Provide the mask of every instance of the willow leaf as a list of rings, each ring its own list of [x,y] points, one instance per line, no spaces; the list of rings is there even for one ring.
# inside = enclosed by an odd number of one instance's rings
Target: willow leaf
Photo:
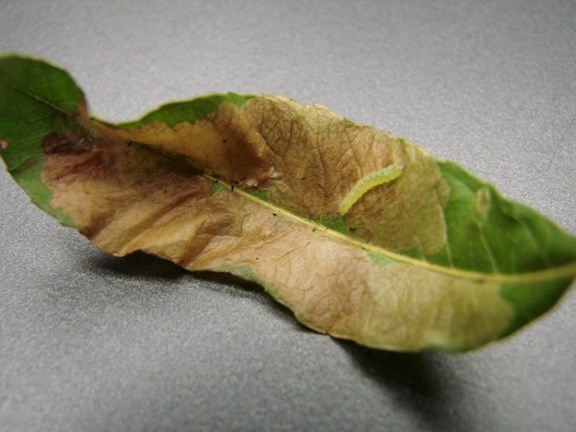
[[[138,250],[168,259],[187,269],[229,272],[262,285],[274,298],[292,310],[298,320],[310,328],[376,348],[406,351],[429,349],[465,351],[510,334],[554,305],[576,277],[576,240],[546,218],[520,204],[505,200],[495,189],[454,164],[436,160],[423,149],[402,139],[347,120],[318,105],[306,106],[277,96],[221,94],[166,105],[134,122],[115,125],[90,117],[82,92],[66,72],[42,61],[13,55],[0,58],[0,143],[6,168],[37,204],[64,224],[76,228],[102,250],[120,257]]]

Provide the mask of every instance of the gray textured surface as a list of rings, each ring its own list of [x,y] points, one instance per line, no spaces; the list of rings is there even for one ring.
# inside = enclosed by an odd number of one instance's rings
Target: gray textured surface
[[[102,255],[74,232],[60,227],[32,205],[4,171],[0,173],[0,431],[289,430],[340,431],[428,430],[437,431],[576,431],[576,314],[576,294],[573,289],[552,314],[508,340],[467,355],[403,355],[369,350],[312,333],[298,325],[287,311],[273,303],[258,288],[207,274],[189,274],[158,260],[142,256],[115,259]],[[537,208],[574,234],[576,201],[576,3],[572,1],[401,1],[181,2],[78,1],[0,1],[0,51],[17,51],[46,58],[68,69],[85,90],[95,114],[110,120],[129,120],[163,102],[214,91],[267,92],[327,105],[343,116],[406,136],[440,158],[452,159],[498,186],[504,194]]]

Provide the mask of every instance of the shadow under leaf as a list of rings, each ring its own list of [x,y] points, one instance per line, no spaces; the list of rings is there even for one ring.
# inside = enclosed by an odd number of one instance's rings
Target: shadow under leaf
[[[338,340],[337,342],[352,359],[354,363],[365,375],[376,383],[382,392],[396,400],[421,427],[430,430],[447,432],[465,430],[467,422],[462,418],[460,403],[462,390],[455,381],[445,378],[449,373],[444,366],[440,355],[429,353],[400,353],[378,350],[360,346],[352,342]]]
[[[107,273],[112,273],[124,276],[148,279],[175,280],[180,278],[190,273],[184,269],[166,260],[140,252],[138,252],[122,257],[116,257],[109,255],[102,254],[90,261],[98,271],[103,271]]]

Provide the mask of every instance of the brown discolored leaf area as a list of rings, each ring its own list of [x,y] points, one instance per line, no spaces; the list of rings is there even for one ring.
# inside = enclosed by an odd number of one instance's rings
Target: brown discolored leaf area
[[[279,301],[293,310],[300,321],[317,330],[372,346],[416,351],[430,345],[473,346],[496,337],[511,317],[511,309],[498,295],[498,285],[474,281],[460,282],[454,277],[396,262],[375,265],[368,253],[325,229],[309,223],[309,218],[336,212],[339,201],[355,183],[365,175],[396,162],[409,167],[395,183],[385,186],[384,201],[367,192],[352,209],[350,216],[377,244],[411,246],[417,241],[433,251],[444,239],[442,212],[445,188],[427,153],[373,129],[352,124],[319,107],[302,107],[281,98],[265,97],[249,101],[237,117],[243,120],[237,124],[227,123],[222,133],[214,125],[219,121],[204,121],[188,126],[203,143],[218,141],[218,152],[223,155],[222,141],[232,141],[231,128],[236,130],[235,146],[254,149],[254,142],[267,144],[251,153],[252,166],[246,162],[239,171],[228,156],[212,161],[211,172],[230,180],[252,178],[268,186],[269,200],[264,203],[239,188],[221,189],[212,194],[213,180],[196,168],[197,160],[190,159],[196,150],[187,150],[183,159],[173,129],[153,126],[127,131],[85,118],[81,123],[90,126],[82,132],[50,134],[43,141],[47,157],[41,180],[53,191],[52,205],[71,216],[80,230],[102,250],[120,256],[139,250],[168,259],[188,269],[228,271],[260,283]],[[391,224],[392,236],[372,234],[371,226],[398,217],[398,226]],[[492,322],[484,331],[461,332],[462,326],[476,327],[478,322]],[[407,229],[400,222],[408,217],[402,212],[415,212]],[[225,106],[222,111],[227,117],[230,108]],[[253,131],[241,131],[241,127],[252,127]],[[201,151],[210,152],[209,143]],[[419,205],[429,210],[419,213]],[[485,308],[486,298],[492,306]],[[202,141],[205,132],[210,139]],[[253,135],[260,138],[243,140]]]
[[[229,182],[244,183],[249,180],[257,184],[266,180],[270,175],[272,170],[269,150],[264,140],[251,125],[245,113],[232,104],[223,104],[218,110],[192,123],[183,122],[171,127],[162,122],[153,121],[143,126],[127,129],[101,122],[96,122],[83,115],[81,122],[93,135],[131,142],[137,142],[178,156],[187,158],[189,162],[203,171]],[[201,143],[201,145],[191,145],[191,143]]]
[[[358,227],[356,231],[359,237],[386,248],[406,250],[420,245],[426,254],[436,252],[446,242],[443,209],[447,196],[447,190],[433,159],[423,150],[403,140],[370,127],[359,125],[342,118],[320,105],[304,106],[280,97],[261,97],[248,101],[245,107],[247,115],[272,151],[273,167],[282,175],[280,180],[270,186],[270,200],[308,217],[337,216],[340,202],[355,183],[371,173],[394,164],[404,167],[401,177],[392,183],[365,194],[346,216],[350,226]]]
[[[139,128],[125,129],[85,118],[82,122],[90,132],[90,138],[119,143],[140,143],[165,155],[172,161],[185,157],[191,166],[203,166],[202,172],[216,176],[226,182],[250,188],[257,186],[266,191],[269,202],[304,218],[337,217],[339,204],[353,185],[367,175],[393,164],[405,167],[400,179],[364,194],[345,216],[359,237],[382,247],[402,250],[419,247],[427,254],[435,252],[445,244],[445,225],[443,213],[447,190],[433,159],[423,150],[402,140],[369,127],[358,125],[337,116],[322,106],[303,106],[279,97],[265,96],[249,99],[241,110],[226,103],[215,113],[194,123],[181,123],[173,127],[155,122]],[[130,169],[153,172],[157,167],[147,167],[139,157]],[[95,152],[113,152],[112,143]],[[76,145],[79,149],[85,145],[82,137]],[[71,146],[65,142],[50,145]],[[203,145],[190,145],[199,142]]]

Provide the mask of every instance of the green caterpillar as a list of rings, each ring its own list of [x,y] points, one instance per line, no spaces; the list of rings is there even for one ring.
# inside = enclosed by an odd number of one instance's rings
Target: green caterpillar
[[[390,165],[382,169],[368,174],[362,178],[353,186],[340,203],[339,210],[340,215],[344,216],[357,201],[367,192],[377,186],[390,182],[400,176],[402,172],[402,168],[395,165]]]

